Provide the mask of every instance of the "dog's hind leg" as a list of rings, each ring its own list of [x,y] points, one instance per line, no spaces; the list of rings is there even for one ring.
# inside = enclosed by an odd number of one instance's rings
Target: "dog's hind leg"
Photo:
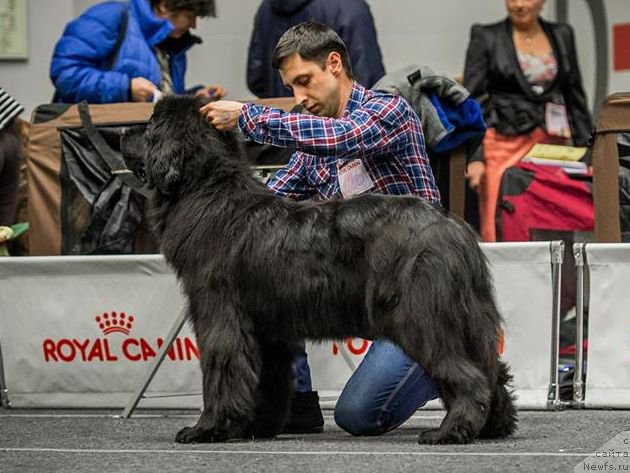
[[[489,388],[489,381],[477,367],[468,359],[462,357],[448,356],[427,367],[434,380],[438,385],[441,397],[447,410],[447,414],[438,429],[426,430],[420,434],[419,443],[434,444],[468,443],[474,440],[479,434],[486,421],[489,411],[491,395]]]
[[[470,359],[467,354],[461,355],[457,351],[422,333],[410,330],[389,338],[406,352],[408,356],[418,362],[427,372],[438,387],[441,399],[447,412],[439,428],[426,430],[420,434],[419,444],[459,444],[470,443],[478,436],[486,421],[491,401],[490,381],[478,365]]]
[[[290,398],[294,390],[292,385],[293,373],[292,367],[294,352],[286,342],[262,344],[262,367],[258,395],[258,400],[254,420],[246,431],[245,436],[257,438],[271,438],[280,433],[287,416]]]
[[[514,403],[514,396],[507,387],[512,378],[507,365],[503,362],[499,362],[498,374],[497,381],[494,387],[488,418],[484,426],[479,435],[480,438],[485,438],[489,439],[506,437],[512,434],[516,430],[517,422],[517,412]]]
[[[441,398],[447,410],[447,414],[439,428],[421,433],[419,443],[469,443],[477,437],[485,423],[490,405],[492,383],[479,363],[471,356],[466,345],[464,318],[468,316],[463,307],[459,307],[450,287],[457,287],[451,279],[441,275],[439,265],[434,265],[432,273],[411,279],[413,267],[389,273],[398,275],[398,281],[394,278],[382,279],[372,286],[368,285],[368,306],[378,334],[400,346],[406,354],[424,368],[438,387]],[[370,290],[375,287],[371,298]]]
[[[182,443],[211,442],[220,442],[232,438],[242,437],[248,424],[253,420],[254,416],[261,365],[260,347],[255,337],[251,321],[234,306],[223,299],[221,303],[213,306],[213,310],[203,314],[203,318],[196,317],[192,305],[191,312],[199,349],[203,383],[202,382],[204,409],[196,425],[182,429],[176,436],[176,441]]]

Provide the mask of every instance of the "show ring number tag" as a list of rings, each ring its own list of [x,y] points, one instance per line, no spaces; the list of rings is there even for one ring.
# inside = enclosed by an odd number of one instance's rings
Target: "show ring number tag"
[[[551,102],[547,102],[546,105],[545,110],[546,130],[550,135],[559,137],[570,138],[571,134],[568,119],[566,108],[564,105],[558,104]]]
[[[360,194],[371,189],[375,186],[367,173],[360,159],[356,159],[339,168],[338,175],[340,189],[344,198],[348,198],[352,196]]]

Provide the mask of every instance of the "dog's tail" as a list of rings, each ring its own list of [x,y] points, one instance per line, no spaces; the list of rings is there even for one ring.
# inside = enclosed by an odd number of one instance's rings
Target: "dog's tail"
[[[517,425],[517,413],[515,405],[515,397],[509,385],[513,378],[509,371],[508,366],[503,362],[499,361],[499,367],[497,379],[492,396],[490,407],[486,422],[479,434],[480,438],[490,439],[507,437],[515,432]]]

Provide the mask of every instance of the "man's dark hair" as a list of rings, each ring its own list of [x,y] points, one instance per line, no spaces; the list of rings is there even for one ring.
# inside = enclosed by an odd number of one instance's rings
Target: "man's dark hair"
[[[191,11],[198,17],[216,17],[216,11],[215,0],[150,0],[152,8],[155,8],[162,3],[163,3],[165,7],[172,11],[182,10]]]
[[[341,57],[342,63],[349,78],[353,78],[352,68],[346,46],[343,40],[328,26],[320,23],[307,21],[296,25],[288,29],[279,40],[275,48],[272,59],[272,66],[276,69],[280,68],[284,60],[296,53],[298,53],[302,59],[318,63],[322,69],[325,67],[326,60],[331,52],[337,52]]]

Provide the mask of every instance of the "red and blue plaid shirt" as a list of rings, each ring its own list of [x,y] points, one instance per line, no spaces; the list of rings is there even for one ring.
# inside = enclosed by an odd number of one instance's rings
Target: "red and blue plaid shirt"
[[[238,123],[239,128],[246,137],[256,142],[297,149],[286,166],[278,171],[266,185],[276,193],[299,201],[315,197],[323,199],[340,198],[341,194],[338,179],[338,168],[359,157],[374,184],[373,192],[397,195],[417,195],[435,204],[440,205],[440,197],[426,153],[424,139],[419,119],[406,100],[399,96],[368,90],[355,82],[343,117],[339,119],[284,112],[278,109],[249,104],[243,105]]]

